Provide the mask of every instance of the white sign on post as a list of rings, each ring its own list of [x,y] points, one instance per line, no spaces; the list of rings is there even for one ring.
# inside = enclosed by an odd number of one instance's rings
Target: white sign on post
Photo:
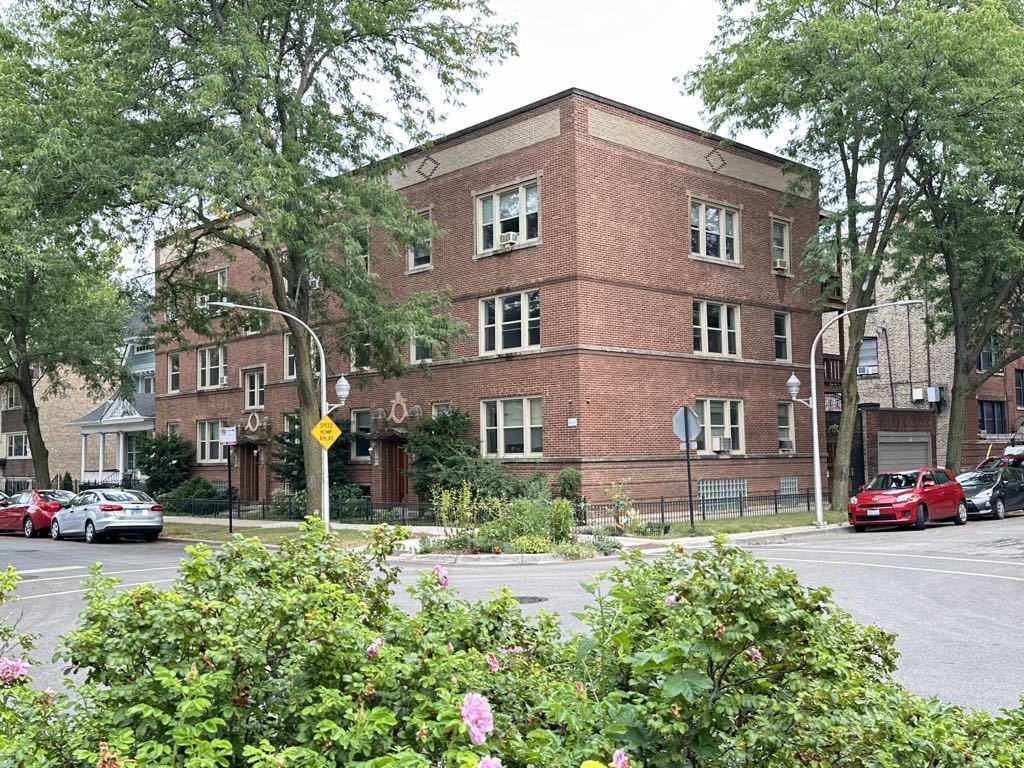
[[[225,427],[221,426],[219,432],[219,441],[221,445],[229,446],[233,446],[237,444],[237,430],[235,426]]]

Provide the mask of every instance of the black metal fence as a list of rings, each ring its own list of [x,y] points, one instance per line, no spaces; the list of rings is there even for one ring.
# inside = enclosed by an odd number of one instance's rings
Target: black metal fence
[[[375,502],[365,499],[331,504],[331,519],[336,522],[345,523],[420,525],[433,525],[437,523],[433,506],[428,503],[397,503]],[[303,519],[307,514],[305,504],[291,500],[246,502],[235,499],[231,503],[230,512],[234,518],[241,520],[273,520],[286,521]],[[225,499],[180,499],[160,498],[159,502],[164,508],[164,514],[202,517],[227,518],[229,514],[229,501]]]

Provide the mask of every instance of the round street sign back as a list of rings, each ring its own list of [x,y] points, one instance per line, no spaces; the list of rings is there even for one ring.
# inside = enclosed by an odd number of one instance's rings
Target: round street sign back
[[[673,418],[673,431],[680,440],[684,441],[684,446],[688,437],[692,443],[700,434],[702,429],[696,414],[693,409],[688,406],[683,406],[678,409]]]

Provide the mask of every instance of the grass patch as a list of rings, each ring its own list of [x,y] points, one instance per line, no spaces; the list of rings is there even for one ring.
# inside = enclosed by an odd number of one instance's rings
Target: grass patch
[[[667,537],[701,536],[722,533],[728,534],[759,531],[810,525],[814,522],[814,512],[801,511],[771,515],[701,521],[697,519],[695,528],[691,528],[688,522],[671,524]],[[827,523],[838,523],[847,521],[847,513],[838,511],[826,511],[824,516]]]
[[[196,539],[208,541],[226,541],[229,535],[227,525],[165,522],[162,535],[168,537]],[[266,528],[235,523],[233,533],[257,538],[264,544],[279,544],[285,541],[297,539],[300,535],[298,527]],[[367,540],[364,531],[345,529],[333,529],[332,534],[342,547],[363,546]]]

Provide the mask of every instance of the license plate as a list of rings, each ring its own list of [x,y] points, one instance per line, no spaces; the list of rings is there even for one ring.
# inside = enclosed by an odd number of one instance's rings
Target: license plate
[[[867,515],[870,516],[878,516],[879,514],[879,510],[875,509],[868,509],[867,511]]]
[[[133,509],[135,510],[131,510],[132,517],[133,516],[142,516],[145,514],[145,510],[139,509]]]

